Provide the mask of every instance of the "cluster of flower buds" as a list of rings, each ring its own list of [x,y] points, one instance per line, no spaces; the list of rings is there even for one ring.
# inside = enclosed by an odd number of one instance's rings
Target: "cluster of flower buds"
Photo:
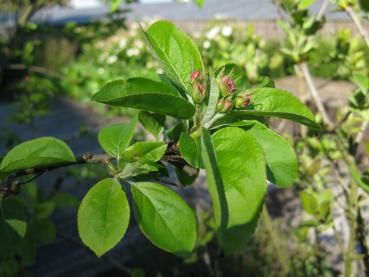
[[[230,97],[226,97],[222,98],[218,101],[217,106],[216,108],[218,112],[223,113],[225,113],[231,110],[233,105],[232,100]]]
[[[251,100],[251,94],[247,92],[242,92],[235,97],[234,101],[234,105],[236,109],[241,109],[246,107],[250,104]]]
[[[220,90],[221,94],[223,97],[228,96],[230,96],[236,89],[234,81],[229,75],[224,75],[222,71],[220,79]]]
[[[197,104],[201,104],[204,100],[206,96],[206,84],[205,84],[203,75],[200,71],[196,70],[191,74],[190,81],[191,79],[192,89],[192,97],[195,103]]]
[[[247,107],[251,102],[251,95],[247,91],[243,91],[237,94],[234,81],[230,75],[225,75],[221,72],[220,82],[219,86],[222,97],[218,102],[217,107],[217,111],[221,113],[226,113],[233,108],[237,109],[241,109]]]

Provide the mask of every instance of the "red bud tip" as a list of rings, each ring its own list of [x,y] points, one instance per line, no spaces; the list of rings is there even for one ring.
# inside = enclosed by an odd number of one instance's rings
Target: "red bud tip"
[[[192,82],[198,79],[201,79],[201,72],[197,70],[195,70],[191,75],[191,77],[190,78]]]

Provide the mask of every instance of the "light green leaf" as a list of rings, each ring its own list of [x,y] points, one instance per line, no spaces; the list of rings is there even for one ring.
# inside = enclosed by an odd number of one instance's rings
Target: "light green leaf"
[[[127,229],[129,223],[130,213],[129,205],[125,193],[122,189],[120,184],[116,180],[110,179],[104,179],[91,188],[82,201],[78,211],[78,228],[79,234],[84,244],[85,244],[99,257],[115,246],[123,237]]]
[[[204,73],[204,67],[200,53],[193,41],[189,37],[189,36],[177,28],[173,23],[166,21],[157,21],[148,28],[147,33],[143,31],[145,39],[154,57],[167,75],[177,86],[191,92],[190,77],[194,70],[198,70]]]
[[[303,208],[308,214],[312,215],[316,215],[318,207],[318,202],[314,194],[307,191],[303,191],[301,192],[300,193],[300,198]]]
[[[264,154],[262,149],[252,136],[240,128],[228,127],[220,130],[215,133],[210,141],[208,132],[204,129],[202,133],[202,141],[203,157],[207,176],[210,195],[212,200],[216,223],[218,228],[218,236],[225,252],[228,253],[242,247],[251,237],[256,227],[266,192],[266,178]]]
[[[55,166],[65,164],[74,163],[76,160],[74,155],[70,148],[62,141],[51,137],[43,137],[28,141],[18,145],[9,151],[2,161],[0,167],[0,174],[6,174],[27,169],[34,169]]]
[[[210,93],[206,110],[202,119],[202,124],[204,124],[212,119],[213,117],[216,113],[216,109],[220,94],[219,86],[215,77],[211,74],[210,79]]]
[[[180,137],[179,142],[179,147],[181,155],[185,160],[188,164],[195,168],[200,168],[201,166],[201,156],[200,143],[196,143],[196,140],[189,135],[187,133],[183,132]]]
[[[273,88],[257,88],[249,90],[251,94],[251,103],[247,109],[226,114],[220,119],[224,124],[229,118],[228,123],[230,123],[245,119],[249,119],[254,116],[272,116],[291,120],[306,125],[314,129],[320,129],[320,127],[314,120],[314,116],[311,112],[298,98],[286,91]],[[214,121],[213,125],[217,125],[218,123]]]
[[[154,163],[145,163],[145,164],[138,162],[132,162],[134,163],[129,163],[125,165],[123,169],[119,174],[119,178],[124,179],[135,177],[139,175],[142,175],[147,174],[151,172],[158,172],[160,168],[160,166]]]
[[[369,78],[365,76],[360,74],[357,74],[353,76],[352,81],[358,86],[361,91],[365,93],[369,91]]]
[[[259,122],[255,121],[243,121],[232,124],[232,126],[236,126],[245,129],[247,133],[251,134],[258,143],[263,149],[267,165],[267,176],[269,181],[280,187],[287,187],[292,185],[298,176],[298,161],[295,153],[288,141]]]
[[[138,142],[134,144],[128,148],[126,150],[123,154],[123,160],[129,162],[139,162],[143,163],[148,162],[156,162],[160,160],[163,156],[165,153],[167,148],[167,144],[163,142],[145,141],[147,142]]]
[[[126,81],[122,80],[116,80],[108,83],[92,96],[92,100],[102,103],[117,106],[134,108],[162,114],[170,115],[174,117],[186,119],[191,117],[195,114],[195,109],[193,105],[185,99],[177,92],[167,85],[163,83],[144,78],[131,78]]]
[[[299,9],[306,9],[310,7],[315,1],[316,3],[316,0],[301,0],[298,5]]]
[[[155,136],[156,139],[158,140],[161,133],[163,132],[165,124],[165,115],[158,114],[154,113],[150,113],[145,111],[140,111],[138,115],[139,120],[140,122],[148,132]]]
[[[98,139],[99,143],[106,153],[113,157],[120,159],[123,153],[126,148],[130,143],[133,137],[135,128],[137,123],[137,117],[135,116],[130,123],[122,124],[115,124],[107,126],[100,130],[98,135]]]
[[[166,251],[179,254],[193,251],[197,236],[197,228],[195,216],[193,211],[184,200],[171,190],[159,184],[147,182],[141,182],[139,183],[133,183],[131,187],[134,203],[135,218],[141,230],[145,235],[149,239],[158,247]]]

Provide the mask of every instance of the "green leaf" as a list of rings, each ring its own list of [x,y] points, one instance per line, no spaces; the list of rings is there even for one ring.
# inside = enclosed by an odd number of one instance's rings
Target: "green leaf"
[[[185,160],[188,164],[195,168],[200,168],[202,164],[200,158],[201,160],[201,154],[200,143],[197,143],[196,140],[186,133],[183,132],[180,137],[179,142],[179,147],[181,155]]]
[[[230,123],[244,119],[249,119],[253,116],[272,116],[286,119],[306,125],[314,129],[320,129],[320,127],[314,120],[314,116],[311,112],[298,98],[286,91],[273,88],[256,88],[249,91],[251,94],[251,103],[246,110],[239,111],[235,111],[224,115],[220,120],[225,123],[228,118]],[[214,121],[213,125],[217,125],[218,123]]]
[[[259,217],[266,191],[266,179],[264,153],[262,149],[251,135],[239,128],[229,127],[217,131],[210,140],[209,132],[203,129],[202,134],[202,141],[203,157],[208,181],[209,191],[212,200],[215,218],[218,229],[218,235],[221,245],[227,254],[243,246],[251,237],[256,227],[257,221]]]
[[[301,0],[298,5],[298,8],[301,9],[306,9],[310,7],[308,6],[310,6],[315,2],[317,1],[315,0]]]
[[[134,163],[129,163],[125,165],[123,169],[119,174],[119,178],[124,179],[135,177],[139,175],[143,175],[147,174],[151,172],[158,172],[161,166],[154,163],[145,163],[145,164],[138,162],[132,162]]]
[[[137,123],[137,117],[135,116],[130,123],[122,124],[115,124],[107,126],[100,130],[98,135],[98,139],[99,143],[106,153],[113,157],[115,157],[119,160],[127,146],[129,145],[133,137],[135,128]]]
[[[193,211],[184,200],[171,190],[159,184],[147,182],[141,182],[139,183],[133,183],[131,187],[134,203],[134,212],[136,220],[141,230],[147,238],[160,248],[166,251],[179,254],[193,251],[197,235],[197,226],[195,216]]]
[[[123,237],[127,229],[129,223],[130,213],[129,205],[125,193],[122,189],[120,184],[116,180],[110,179],[104,179],[91,188],[82,201],[78,211],[78,228],[79,234],[84,244],[85,244],[99,257],[115,246]]]
[[[176,167],[175,166],[175,170],[179,183],[184,186],[188,186],[192,184],[197,179],[199,171],[197,171],[197,173],[193,175],[190,175],[186,172]]]
[[[232,124],[232,126],[241,127],[254,137],[254,138],[263,149],[267,165],[267,176],[269,181],[280,187],[287,187],[292,185],[298,176],[298,161],[295,153],[288,141],[259,122],[255,121],[244,121]]]
[[[126,150],[123,154],[123,160],[129,162],[139,162],[143,163],[148,162],[156,162],[160,160],[163,156],[165,153],[167,148],[167,144],[163,142],[159,142],[147,141],[145,142],[138,142],[134,144],[128,148]]]
[[[369,78],[365,76],[360,74],[357,74],[353,76],[352,81],[358,86],[361,91],[365,93],[369,91]]]
[[[210,79],[210,93],[205,113],[204,114],[202,120],[202,124],[204,124],[212,119],[213,117],[216,113],[216,109],[220,94],[219,86],[215,77],[211,74]]]
[[[183,119],[191,118],[195,112],[194,106],[166,84],[148,79],[144,78],[131,78],[126,81],[122,80],[116,80],[108,83],[92,96],[92,100],[102,103],[117,106],[133,108],[164,114]]]
[[[59,192],[50,199],[55,205],[56,207],[61,208],[77,208],[79,205],[79,201],[75,196],[68,193]]]
[[[165,123],[165,115],[158,114],[154,113],[150,113],[145,111],[140,111],[138,115],[139,120],[146,130],[152,134],[158,140],[160,136],[164,129]]]
[[[301,192],[300,193],[300,198],[303,208],[308,214],[312,215],[316,215],[318,206],[318,202],[316,198],[315,199],[315,195],[307,191],[303,191]]]
[[[176,28],[176,27],[173,23],[166,21],[157,21],[148,28],[147,32],[143,32],[146,41],[154,57],[167,75],[177,86],[186,90],[189,92],[192,90],[190,82],[190,76],[195,70],[199,70],[200,72],[204,72],[204,67],[200,53],[194,42],[190,39],[188,35]]]
[[[0,167],[0,174],[6,174],[27,169],[34,169],[55,166],[65,164],[74,163],[76,160],[74,155],[70,148],[62,141],[55,138],[47,137],[43,137],[28,141],[18,145],[9,151],[2,161]]]
[[[34,230],[37,237],[41,244],[42,245],[46,245],[50,244],[54,242],[56,237],[56,228],[54,223],[50,220],[41,220],[43,221],[38,221],[34,222]]]
[[[123,0],[111,0],[111,2],[110,6],[111,12],[115,12],[119,10],[121,3],[122,5]]]
[[[0,257],[10,257],[14,255],[15,248],[18,243],[24,238],[26,231],[27,226],[26,215],[26,207],[20,202],[18,197],[10,197],[0,201]]]
[[[368,12],[369,12],[369,1],[365,0],[360,0],[360,6],[363,11]]]
[[[26,207],[24,205],[20,200],[18,197],[9,197],[5,199],[1,202],[2,207],[2,211],[4,215],[5,219],[6,222],[11,229],[16,232],[17,236],[21,238],[25,236],[27,225]]]

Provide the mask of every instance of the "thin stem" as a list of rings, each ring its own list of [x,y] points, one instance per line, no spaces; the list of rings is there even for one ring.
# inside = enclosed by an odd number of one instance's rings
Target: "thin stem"
[[[351,6],[347,6],[349,7],[346,7],[346,11],[352,19],[358,30],[365,41],[368,47],[369,47],[369,34],[362,24],[360,18],[357,14],[353,9]]]
[[[324,0],[324,2],[323,2],[319,11],[316,17],[316,20],[319,21],[322,19],[329,5],[329,0]]]
[[[351,187],[350,192],[348,198],[348,205],[347,216],[349,223],[349,239],[346,250],[344,254],[344,276],[347,277],[351,277],[352,275],[352,266],[354,259],[355,254],[356,234],[356,217],[355,213],[357,209],[357,198],[358,188],[355,182],[351,182]]]
[[[263,207],[262,213],[262,217],[265,224],[268,232],[271,239],[271,242],[277,257],[279,263],[281,267],[281,274],[282,276],[286,276],[289,271],[289,266],[288,262],[285,258],[285,256],[282,251],[281,247],[279,243],[278,235],[274,229],[273,225],[268,212],[267,207],[265,204]]]
[[[317,106],[318,110],[322,117],[324,123],[330,127],[331,125],[332,127],[332,123],[323,105],[323,103],[313,80],[309,69],[306,63],[307,62],[303,62],[299,64],[299,66],[311,93],[311,95],[316,106]]]
[[[362,24],[360,18],[356,12],[355,12],[351,6],[347,6],[349,7],[346,7],[346,11],[349,15],[353,21],[362,37],[365,41],[367,45],[368,49],[369,47],[369,34]],[[364,121],[361,126],[360,130],[355,140],[356,144],[360,144],[364,137],[366,131],[369,126],[369,121]]]

